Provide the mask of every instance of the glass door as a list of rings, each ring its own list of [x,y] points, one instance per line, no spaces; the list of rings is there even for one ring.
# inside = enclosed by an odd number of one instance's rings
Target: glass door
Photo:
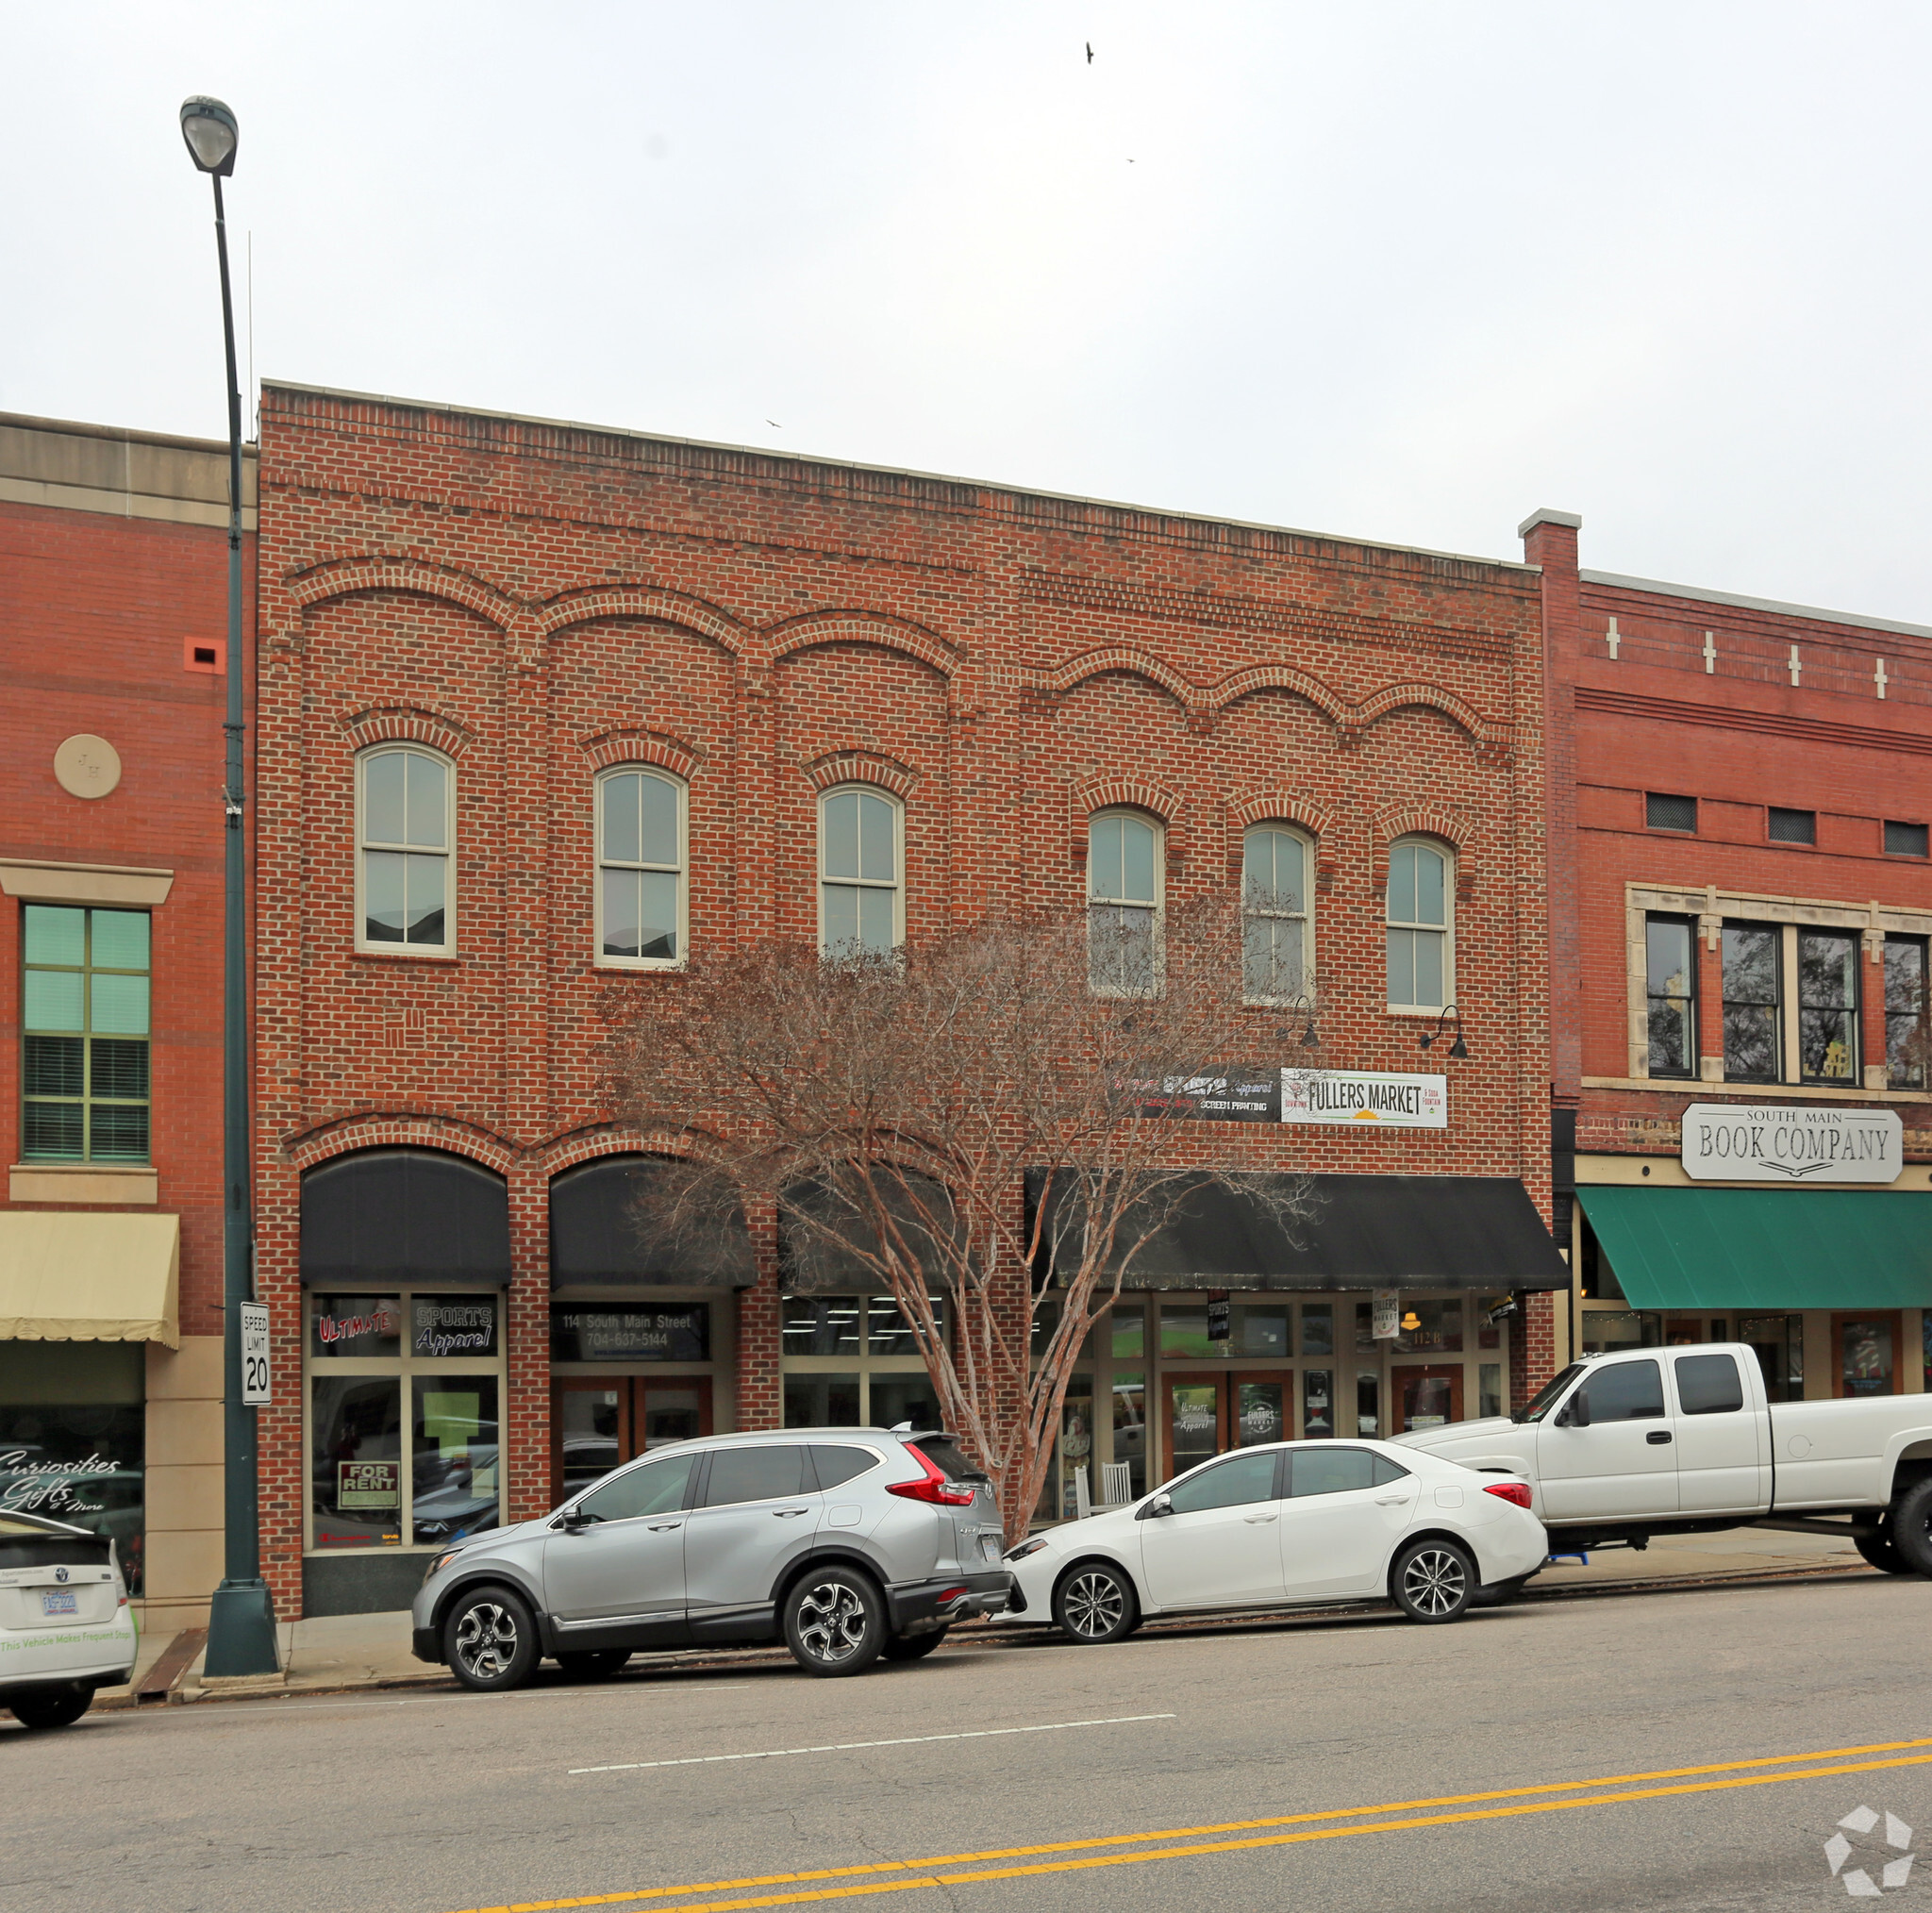
[[[1291,1436],[1292,1372],[1233,1375],[1232,1427],[1233,1446],[1241,1447],[1286,1441]]]
[[[1398,1433],[1435,1428],[1462,1419],[1463,1371],[1460,1364],[1431,1367],[1395,1367],[1391,1372],[1392,1391],[1399,1416]]]
[[[1834,1393],[1841,1398],[1870,1395],[1889,1395],[1898,1392],[1896,1355],[1900,1339],[1900,1315],[1894,1311],[1861,1314],[1837,1314],[1832,1319],[1836,1357]]]
[[[1220,1375],[1196,1376],[1170,1374],[1165,1383],[1167,1412],[1167,1479],[1178,1475],[1221,1453],[1225,1443],[1225,1378]]]
[[[634,1416],[642,1449],[647,1451],[668,1442],[695,1439],[711,1433],[711,1381],[707,1377],[660,1381],[639,1378],[634,1381]]]
[[[555,1500],[564,1500],[640,1454],[670,1442],[698,1438],[712,1433],[710,1377],[666,1378],[621,1376],[557,1378],[553,1383],[553,1484]]]

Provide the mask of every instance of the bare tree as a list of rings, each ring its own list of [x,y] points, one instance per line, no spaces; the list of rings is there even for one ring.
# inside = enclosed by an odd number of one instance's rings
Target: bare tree
[[[741,1206],[773,1208],[795,1259],[838,1256],[893,1298],[918,1341],[946,1424],[998,1484],[1009,1536],[1023,1534],[1044,1486],[1071,1374],[1086,1339],[1149,1244],[1205,1185],[1233,1187],[1275,1223],[1291,1226],[1308,1207],[1307,1179],[1243,1173],[1271,1167],[1279,1129],[1184,1121],[1257,1051],[1294,1055],[1315,1022],[1311,988],[1286,1012],[1243,1000],[1242,911],[1234,897],[1217,896],[1152,913],[1100,910],[990,918],[927,943],[835,956],[783,941],[745,946],[624,990],[613,1005],[612,1100],[631,1123],[675,1137],[683,1160],[649,1185],[647,1226],[703,1235]]]

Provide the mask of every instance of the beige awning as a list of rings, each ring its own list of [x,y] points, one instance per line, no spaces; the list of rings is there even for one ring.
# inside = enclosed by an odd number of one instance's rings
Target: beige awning
[[[0,1339],[156,1341],[178,1347],[179,1218],[175,1215],[15,1210],[0,1212]]]

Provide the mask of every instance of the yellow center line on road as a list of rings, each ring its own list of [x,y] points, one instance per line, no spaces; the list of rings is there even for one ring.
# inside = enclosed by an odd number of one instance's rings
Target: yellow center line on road
[[[650,1913],[739,1913],[750,1909],[1307,1842],[1366,1834],[1514,1817],[1590,1805],[1602,1805],[1932,1763],[1932,1754],[1907,1754],[1906,1750],[1932,1748],[1932,1738],[1917,1738],[1472,1793],[894,1861],[508,1904],[467,1909],[465,1913],[560,1913],[569,1909],[669,1900],[679,1895],[789,1886],[808,1890],[655,1907]],[[1497,1801],[1516,1801],[1518,1805],[1347,1826],[1313,1826],[1309,1823]],[[1301,1832],[1107,1855],[1092,1850],[1291,1826]],[[924,1871],[1077,1852],[1088,1857],[957,1873]],[[1887,1753],[1905,1756],[1769,1773],[1751,1771]],[[1657,1780],[1689,1780],[1690,1784],[1591,1795],[1588,1789]],[[889,1879],[830,1888],[809,1887],[809,1883],[881,1875]],[[1543,1800],[1554,1793],[1578,1797]]]

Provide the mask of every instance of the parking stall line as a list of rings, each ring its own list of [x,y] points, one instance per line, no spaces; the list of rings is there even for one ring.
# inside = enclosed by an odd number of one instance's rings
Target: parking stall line
[[[1170,1712],[968,1731],[781,1749],[723,1754],[607,1765],[568,1770],[572,1776],[780,1758],[844,1751],[856,1751],[1056,1732],[1117,1724],[1172,1720],[1177,1717]]]
[[[1621,1775],[1110,1836],[800,1871],[780,1872],[606,1893],[535,1900],[464,1909],[464,1913],[561,1913],[572,1909],[662,1902],[683,1895],[846,1880],[887,1874],[891,1878],[863,1885],[654,1909],[654,1913],[712,1913],[1044,1873],[1198,1855],[1246,1850],[1431,1825],[1440,1825],[1774,1784],[1785,1781],[1932,1764],[1932,1755],[1906,1751],[1932,1747],[1929,1738],[1641,1772]],[[1092,1850],[1292,1826],[1304,1832],[1102,1855]],[[1351,1826],[1312,1826],[1316,1822],[1503,1801],[1518,1805]],[[1072,1853],[1094,1856],[954,1875],[924,1871]],[[1690,1784],[1594,1795],[1588,1789],[1629,1787],[1635,1782],[1681,1779]],[[1831,1766],[1798,1767],[1795,1763],[1840,1761],[1866,1754],[1902,1756]],[[1544,1799],[1537,1796],[1565,1793],[1574,1798]],[[1759,1772],[1774,1766],[1792,1771]]]

